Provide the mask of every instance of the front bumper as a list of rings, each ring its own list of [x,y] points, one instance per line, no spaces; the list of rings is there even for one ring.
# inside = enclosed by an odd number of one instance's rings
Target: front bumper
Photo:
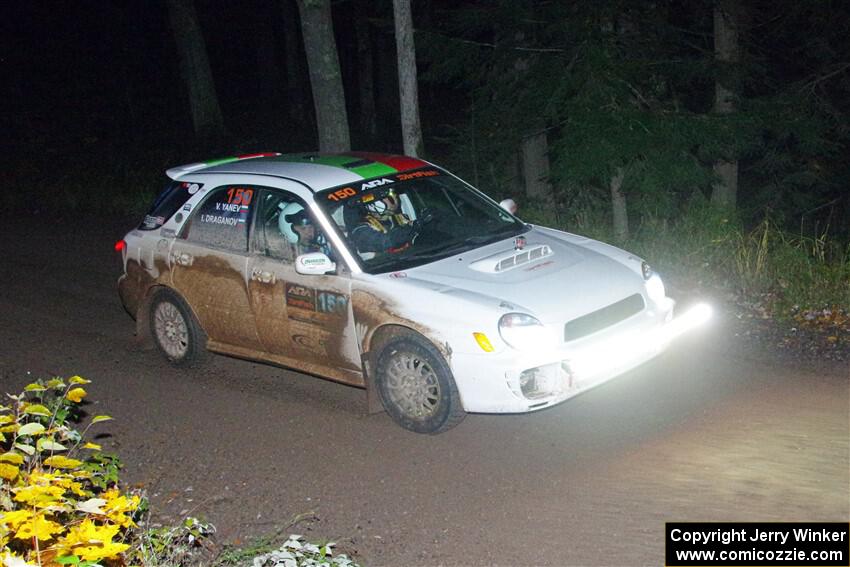
[[[706,322],[711,316],[711,309],[705,305],[698,305],[676,318],[672,318],[672,307],[666,312],[644,313],[623,325],[618,325],[579,340],[565,343],[554,349],[542,349],[537,352],[521,352],[508,348],[499,353],[465,355],[458,353],[453,357],[452,365],[459,392],[466,411],[486,413],[522,413],[538,410],[559,403],[635,368],[663,352],[673,339]]]

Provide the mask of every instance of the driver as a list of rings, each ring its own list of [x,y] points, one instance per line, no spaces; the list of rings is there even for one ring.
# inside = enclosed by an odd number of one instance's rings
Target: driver
[[[313,252],[322,252],[330,257],[330,245],[322,233],[318,231],[304,207],[299,202],[285,204],[281,203],[281,210],[278,221],[280,230],[285,236],[289,242],[296,246],[298,255]]]
[[[363,205],[363,215],[360,221],[351,232],[350,236],[359,252],[398,253],[410,247],[416,234],[415,223],[407,215],[399,210],[400,200],[394,190],[390,189],[383,197],[374,194],[364,196],[361,203],[372,197],[371,201]]]

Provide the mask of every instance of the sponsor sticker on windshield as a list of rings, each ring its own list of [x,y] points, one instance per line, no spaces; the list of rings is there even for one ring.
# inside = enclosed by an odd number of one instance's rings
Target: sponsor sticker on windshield
[[[343,202],[362,194],[361,201],[366,202],[378,198],[372,191],[378,188],[386,186],[398,182],[421,178],[431,177],[440,175],[440,171],[433,169],[422,170],[388,175],[376,179],[331,190],[324,193],[324,198],[329,201],[334,202]]]

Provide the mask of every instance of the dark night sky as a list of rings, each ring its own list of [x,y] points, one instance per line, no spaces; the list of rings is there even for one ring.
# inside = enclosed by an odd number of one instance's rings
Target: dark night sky
[[[15,136],[29,139],[48,135],[52,138],[111,137],[118,131],[127,136],[137,129],[176,122],[188,127],[188,117],[178,70],[173,39],[163,3],[157,0],[109,2],[83,1],[77,2],[16,3],[5,23],[8,48],[4,49],[5,100],[4,127],[10,128]],[[258,103],[259,81],[252,29],[259,18],[283,18],[274,2],[198,2],[198,9],[219,96],[226,116],[230,117]]]
[[[5,152],[78,149],[81,142],[94,140],[120,144],[163,144],[163,140],[192,137],[185,88],[179,76],[175,45],[163,0],[129,0],[109,1],[82,0],[71,2],[48,1],[11,3],[2,24],[2,108],[0,118]],[[283,112],[289,103],[281,85],[281,77],[261,76],[257,58],[258,30],[270,26],[280,66],[284,60],[283,16],[287,6],[294,11],[294,0],[246,0],[234,2],[195,0],[223,113],[233,143],[243,145],[237,149],[296,151],[314,146],[315,136],[309,118],[300,125],[287,123]],[[374,13],[385,19],[381,26],[371,21],[372,41],[381,80],[376,83],[379,121],[385,128],[371,146],[357,139],[356,117],[357,91],[352,26],[359,3],[355,0],[334,2],[335,29],[346,88],[354,146],[379,150],[400,150],[400,133],[397,126],[394,59],[391,14],[368,3]],[[838,14],[816,5],[803,11],[813,14],[799,31],[790,20],[773,45],[766,45],[768,60],[789,62],[796,76],[817,72],[808,66],[827,28],[838,38],[847,27],[848,9],[840,3]],[[420,104],[425,128],[454,123],[464,104],[445,104],[446,85],[436,86],[420,79]],[[768,6],[778,17],[765,19],[757,33],[783,22],[783,3]],[[710,53],[710,16],[699,22],[702,46]],[[262,96],[269,84],[279,94],[272,105]],[[434,0],[423,5],[453,8],[457,3]],[[309,115],[312,104],[308,91],[301,98]],[[830,55],[837,63],[850,57],[847,52]],[[709,84],[701,94],[707,101],[713,91]],[[823,84],[834,89],[841,75]],[[847,108],[844,97],[834,97],[843,110]],[[758,88],[768,92],[776,85],[765,85]]]

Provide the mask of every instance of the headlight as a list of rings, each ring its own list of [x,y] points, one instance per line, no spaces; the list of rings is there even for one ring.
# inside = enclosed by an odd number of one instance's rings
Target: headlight
[[[644,280],[649,280],[654,273],[650,266],[647,262],[643,261],[641,264],[641,272]]]
[[[502,338],[509,346],[519,350],[529,350],[549,346],[551,339],[550,335],[540,321],[531,315],[520,313],[508,313],[501,317],[499,323],[499,331]]]
[[[663,304],[667,300],[665,287],[660,277],[656,274],[652,274],[648,279],[645,284],[648,297],[655,303],[659,305]]]

